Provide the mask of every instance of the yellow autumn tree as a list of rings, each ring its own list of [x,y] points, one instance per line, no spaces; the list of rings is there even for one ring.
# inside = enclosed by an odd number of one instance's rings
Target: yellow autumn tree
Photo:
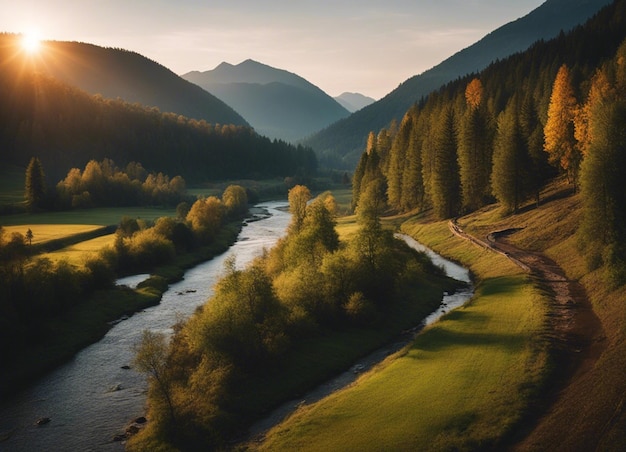
[[[576,182],[578,169],[581,159],[581,155],[576,143],[574,132],[574,119],[577,108],[577,104],[573,89],[569,70],[566,65],[561,65],[554,82],[548,110],[548,116],[544,131],[544,149],[549,155],[549,162],[554,165],[559,166],[567,172],[568,180],[572,183]]]
[[[482,102],[483,92],[483,86],[480,80],[475,78],[466,86],[465,96],[468,107],[473,110],[478,108]]]

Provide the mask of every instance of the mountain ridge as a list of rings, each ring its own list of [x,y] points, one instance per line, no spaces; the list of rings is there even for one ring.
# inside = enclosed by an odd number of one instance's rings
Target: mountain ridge
[[[197,86],[183,79],[161,64],[133,51],[73,41],[44,41],[44,50],[40,54],[36,63],[39,70],[68,84],[79,88],[91,94],[99,94],[104,97],[114,99],[119,98],[131,103],[137,102],[146,107],[157,107],[160,111],[176,113],[195,119],[215,123],[242,125],[249,125],[237,112],[216,97]]]

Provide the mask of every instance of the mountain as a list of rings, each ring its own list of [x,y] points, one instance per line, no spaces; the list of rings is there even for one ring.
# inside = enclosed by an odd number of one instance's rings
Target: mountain
[[[341,95],[334,98],[337,102],[345,108],[352,113],[361,109],[377,101],[370,97],[357,93],[344,92]]]
[[[222,63],[212,70],[203,72],[195,71],[182,75],[183,78],[202,87],[216,96],[235,109],[261,134],[269,137],[290,141],[300,140],[338,120],[348,116],[350,112],[322,90],[298,75],[248,59],[237,65]]]
[[[75,86],[91,94],[99,94],[106,98],[120,99],[132,103],[138,103],[148,107],[156,107],[163,112],[171,112],[188,117],[213,123],[241,125],[248,125],[244,119],[229,106],[201,88],[183,79],[165,67],[137,53],[115,48],[105,48],[90,44],[74,42],[49,41],[44,43],[38,59],[32,61],[37,65],[37,69],[70,85]]]
[[[306,145],[313,147],[321,158],[323,165],[350,169],[354,168],[359,157],[365,146],[368,132],[386,127],[393,119],[400,120],[409,107],[430,93],[445,84],[460,77],[485,68],[492,62],[528,48],[532,44],[539,40],[547,40],[557,36],[562,30],[567,31],[584,22],[603,7],[611,3],[611,0],[548,0],[527,15],[505,25],[490,33],[473,45],[457,53],[436,66],[403,82],[400,86],[380,100],[368,106],[320,131],[304,141]]]
[[[258,134],[247,125],[219,124],[191,119],[176,113],[168,113],[134,103],[92,95],[41,70],[41,63],[21,49],[18,35],[0,34],[0,168],[15,166],[25,168],[32,157],[38,157],[44,167],[47,181],[53,185],[72,168],[82,168],[91,160],[111,159],[122,168],[131,162],[138,162],[149,171],[182,176],[190,183],[203,183],[211,180],[276,178],[283,179],[289,176],[307,177],[315,172],[317,161],[312,149],[283,142],[275,142]],[[179,78],[183,86],[191,87],[193,92],[209,94],[200,88]],[[224,105],[220,100],[214,105]],[[146,75],[138,74],[137,79]]]

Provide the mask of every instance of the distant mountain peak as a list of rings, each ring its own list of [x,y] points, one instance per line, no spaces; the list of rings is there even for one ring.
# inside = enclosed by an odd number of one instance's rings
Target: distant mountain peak
[[[215,69],[203,72],[194,71],[181,75],[185,79],[202,87],[219,98],[239,112],[258,132],[272,138],[277,138],[289,141],[297,141],[330,124],[349,115],[351,112],[322,90],[302,77],[283,69],[278,69],[251,59],[247,59],[237,64],[221,63]]]
[[[364,95],[360,93],[352,92],[345,92],[335,98],[336,101],[345,108],[352,113],[357,111],[377,101],[370,97]]]

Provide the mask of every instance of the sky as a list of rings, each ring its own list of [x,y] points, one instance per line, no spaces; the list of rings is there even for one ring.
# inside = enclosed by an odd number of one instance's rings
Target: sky
[[[334,97],[346,92],[356,92],[379,99],[410,77],[421,73],[475,42],[498,27],[525,15],[546,0],[314,0],[174,0],[0,0],[0,32],[35,33],[43,40],[77,41],[134,51],[154,60],[178,74],[213,69],[222,62],[237,64],[249,58],[271,66],[298,74]]]

